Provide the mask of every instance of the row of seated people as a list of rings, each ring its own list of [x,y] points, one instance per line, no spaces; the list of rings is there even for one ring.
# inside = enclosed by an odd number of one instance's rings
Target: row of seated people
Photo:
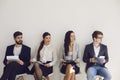
[[[25,73],[34,75],[35,80],[42,80],[42,79],[44,75],[45,80],[50,80],[49,76],[52,72],[53,74],[53,67],[55,64],[58,58],[56,54],[58,52],[54,49],[56,48],[50,43],[51,41],[51,34],[48,32],[43,33],[42,38],[43,36],[43,40],[42,40],[38,49],[37,54],[35,57],[35,59],[30,60],[31,56],[31,48],[23,44],[23,36],[22,32],[18,31],[17,31],[12,35],[14,36],[15,44],[13,45],[8,46],[6,52],[4,60],[5,67],[4,68],[3,73],[0,80],[15,80],[16,76],[16,75]],[[104,80],[111,80],[111,76],[109,71],[108,70],[105,66],[106,63],[108,62],[109,58],[107,50],[107,46],[101,43],[102,42],[103,34],[101,31],[94,31],[92,35],[93,41],[93,42],[87,45],[86,46],[84,51],[83,60],[86,64],[86,70],[85,70],[87,74],[87,80],[94,80],[94,77],[97,75],[104,77]],[[77,42],[75,40],[75,33],[72,31],[67,31],[65,35],[64,44],[61,50],[61,52],[59,52],[60,64],[60,72],[64,74],[65,74],[64,79],[65,80],[76,80],[76,79],[75,75],[79,73],[80,73],[80,63],[79,65],[80,59],[80,55],[79,46]],[[7,58],[11,56],[18,56],[18,60],[9,60],[9,58]],[[31,62],[33,65],[32,70],[28,69],[28,67],[30,64]]]

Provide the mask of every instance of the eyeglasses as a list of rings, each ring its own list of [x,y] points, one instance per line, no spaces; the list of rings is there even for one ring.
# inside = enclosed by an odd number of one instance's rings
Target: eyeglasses
[[[102,39],[104,37],[97,37],[97,39]]]

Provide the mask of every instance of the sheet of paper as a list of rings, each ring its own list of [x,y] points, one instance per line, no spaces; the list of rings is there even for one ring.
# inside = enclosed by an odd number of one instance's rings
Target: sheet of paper
[[[99,56],[99,58],[103,58],[104,60],[105,56]]]
[[[7,60],[10,61],[18,61],[19,60],[19,56],[7,56]]]
[[[41,61],[37,61],[34,57],[32,60],[33,63],[40,63],[38,64],[44,65]]]

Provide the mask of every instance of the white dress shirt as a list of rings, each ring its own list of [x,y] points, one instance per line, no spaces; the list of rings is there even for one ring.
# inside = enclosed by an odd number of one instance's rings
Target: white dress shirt
[[[100,45],[99,47],[95,47],[93,44],[94,47],[95,57],[98,57],[100,50]]]
[[[21,52],[22,46],[18,47],[15,46],[14,49],[13,54],[14,52],[14,56],[19,56],[19,55]]]
[[[69,52],[68,55],[67,57],[66,55],[66,60],[73,60],[73,52]]]
[[[48,46],[44,45],[40,52],[40,61],[44,63],[46,63],[48,61],[53,61],[49,63],[51,65],[49,66],[53,66],[55,63],[57,59],[56,51],[54,47],[51,45],[46,45]]]

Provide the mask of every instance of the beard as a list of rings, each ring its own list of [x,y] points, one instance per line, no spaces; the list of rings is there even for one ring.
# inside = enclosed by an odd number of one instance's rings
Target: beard
[[[23,41],[21,39],[20,41],[16,41],[16,42],[18,45],[22,45]]]

